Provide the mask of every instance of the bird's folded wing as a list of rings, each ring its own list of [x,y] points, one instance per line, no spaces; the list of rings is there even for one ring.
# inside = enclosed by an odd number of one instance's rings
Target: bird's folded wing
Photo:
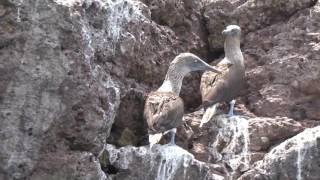
[[[154,93],[150,93],[146,101],[145,105],[144,116],[147,121],[149,128],[152,132],[153,133],[155,133],[167,130],[176,127],[181,121],[184,111],[184,107],[182,99],[178,96],[173,93],[161,92],[152,92]]]
[[[201,78],[201,82],[200,87],[202,98],[203,101],[213,101],[211,102],[217,101],[222,93],[223,90],[228,87],[228,82],[225,81],[227,78],[229,71],[230,68],[233,64],[229,62],[222,62],[217,65],[218,69],[219,69],[223,72],[220,74],[208,71],[203,74]]]

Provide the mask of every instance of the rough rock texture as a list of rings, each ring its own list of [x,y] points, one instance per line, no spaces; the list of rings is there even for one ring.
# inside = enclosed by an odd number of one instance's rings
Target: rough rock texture
[[[276,115],[289,117],[300,120],[307,119],[319,120],[319,114],[318,110],[320,97],[319,94],[320,86],[319,81],[320,73],[319,69],[320,63],[319,25],[320,6],[319,3],[311,9],[303,10],[293,16],[289,19],[287,24],[278,23],[257,32],[248,34],[246,38],[247,43],[246,56],[249,61],[256,63],[259,66],[248,71],[248,78],[252,77],[253,81],[259,78],[261,84],[254,84],[250,83],[250,92],[256,91],[248,97],[250,102],[250,109],[258,115],[271,116],[271,117]],[[262,43],[259,49],[252,47],[257,45],[250,43],[253,39]]]
[[[1,56],[0,67],[0,89],[1,145],[0,149],[1,153],[0,171],[3,180],[12,178],[19,179],[28,178],[40,165],[39,161],[50,159],[51,153],[68,154],[63,159],[65,166],[75,167],[72,162],[81,161],[81,156],[72,155],[79,152],[89,152],[97,155],[103,146],[109,133],[117,111],[117,122],[115,128],[121,140],[120,145],[126,144],[126,136],[132,136],[135,140],[128,142],[136,146],[139,141],[141,126],[130,126],[130,120],[143,124],[140,117],[142,109],[138,107],[143,103],[143,93],[148,89],[158,86],[162,81],[169,63],[178,52],[196,49],[198,45],[182,44],[173,31],[169,28],[161,26],[151,21],[151,13],[149,7],[138,1],[71,1],[49,0],[42,1],[26,0],[20,1],[2,0],[0,4],[0,52]],[[48,163],[47,168],[42,168],[43,173],[33,174],[34,179],[41,178],[42,174],[54,172]],[[119,114],[128,108],[133,110],[127,117]],[[70,173],[68,170],[61,172],[60,178]],[[138,105],[134,108],[129,106],[133,102]],[[194,87],[190,92],[198,92]],[[68,175],[67,179],[76,178]]]
[[[207,25],[209,32],[209,42],[212,50],[222,49],[223,45],[222,37],[219,33],[226,24],[233,23],[239,24],[243,31],[243,41],[242,41],[245,58],[249,88],[248,96],[246,100],[247,106],[252,112],[259,116],[284,116],[302,120],[307,119],[318,120],[320,116],[318,111],[320,86],[319,82],[320,72],[318,67],[320,66],[319,46],[319,20],[320,6],[318,2],[313,0],[307,0],[275,1],[267,0],[261,1],[250,0],[240,3],[237,1],[215,1],[208,5],[205,9],[204,15],[207,21]]]
[[[195,158],[204,162],[213,163],[220,163],[227,164],[226,169],[231,168],[227,171],[228,176],[234,179],[240,176],[242,171],[243,172],[247,171],[254,162],[261,160],[270,147],[276,145],[280,142],[293,136],[303,130],[303,126],[298,122],[288,118],[277,118],[257,117],[251,118],[243,116],[236,116],[228,118],[226,115],[219,115],[215,117],[201,128],[199,126],[202,117],[203,111],[197,111],[184,116],[185,125],[178,130],[178,144],[184,148],[189,150],[195,157]]]
[[[131,166],[137,163],[155,175],[156,169],[140,163],[141,159],[163,157],[161,153],[167,151],[161,146],[155,146],[151,153],[145,146],[139,148],[130,146],[116,149],[126,145],[140,146],[146,144],[146,132],[145,123],[142,119],[143,106],[146,93],[159,87],[162,82],[170,61],[180,52],[190,51],[200,56],[209,62],[222,55],[223,40],[220,34],[225,25],[232,23],[238,23],[243,29],[242,47],[245,57],[248,86],[247,94],[239,99],[236,112],[244,117],[240,121],[224,117],[217,121],[211,121],[202,129],[197,128],[203,112],[199,111],[184,116],[186,123],[178,129],[178,144],[193,154],[197,160],[188,157],[189,161],[187,178],[204,177],[207,172],[213,172],[212,179],[238,177],[245,173],[244,178],[257,175],[257,169],[253,169],[252,163],[263,159],[261,167],[268,171],[268,177],[278,177],[282,172],[292,179],[298,179],[292,171],[297,168],[292,161],[296,161],[293,147],[285,150],[281,173],[274,165],[277,160],[271,158],[271,148],[282,149],[278,144],[302,131],[306,127],[313,127],[320,124],[319,114],[320,102],[320,2],[313,0],[239,0],[217,1],[169,0],[165,1],[143,0],[0,0],[0,179],[103,179],[114,178],[123,179],[143,177],[142,174],[133,174],[115,160],[106,165],[107,161],[96,158],[102,156],[107,142],[118,147],[108,146],[121,157],[125,156],[124,152],[128,152],[128,158],[132,157]],[[199,85],[200,73],[194,73],[185,79],[181,94],[185,102],[187,111],[200,105]],[[301,177],[320,179],[312,168],[317,166],[315,146],[306,143],[299,157],[307,158],[312,167],[302,162],[300,167],[308,170],[302,172]],[[241,133],[247,128],[240,127],[238,122],[247,122],[249,142],[247,154],[243,154],[245,136]],[[182,179],[184,167],[179,164],[172,179]],[[230,161],[234,156],[249,156],[249,166],[243,165],[242,160]],[[295,144],[299,137],[285,141]],[[136,154],[137,151],[144,151],[144,155]],[[160,162],[155,162],[156,167],[161,167]]]
[[[201,154],[208,155],[207,153],[203,152],[201,153],[201,148],[196,145],[203,146],[209,146],[212,142],[217,140],[217,133],[222,130],[228,132],[231,130],[223,128],[233,128],[234,126],[240,128],[246,128],[239,131],[248,131],[248,137],[250,140],[249,147],[248,147],[250,151],[266,151],[272,146],[288,138],[289,138],[302,131],[304,128],[302,124],[292,119],[286,118],[278,118],[258,117],[252,118],[246,117],[232,118],[228,118],[223,115],[218,115],[212,120],[207,123],[201,128],[199,128],[200,121],[202,117],[203,111],[197,111],[192,113],[184,115],[185,125],[178,130],[182,131],[178,134],[178,138],[180,145],[186,148],[190,147],[199,148],[199,149],[192,152],[197,154],[198,159],[205,161],[209,157],[201,157]],[[244,123],[236,122],[236,121],[239,120]],[[231,134],[225,136],[233,136],[231,132]],[[243,122],[245,118],[247,122]],[[242,125],[247,127],[239,127]]]
[[[127,178],[138,179],[202,179],[210,178],[204,175],[212,169],[212,179],[236,179],[240,177],[246,179],[252,179],[262,171],[255,163],[259,164],[261,159],[271,157],[275,150],[269,150],[270,147],[279,148],[277,159],[289,153],[288,161],[281,162],[280,168],[283,170],[279,171],[278,161],[266,160],[267,166],[270,175],[256,177],[276,179],[279,177],[282,179],[293,179],[294,175],[288,176],[281,176],[284,172],[288,174],[292,173],[292,166],[297,167],[295,163],[297,159],[291,160],[291,151],[297,151],[291,149],[286,152],[287,146],[291,147],[293,143],[295,148],[302,148],[300,154],[302,163],[303,173],[302,177],[314,177],[315,180],[318,175],[313,167],[318,167],[319,161],[312,161],[312,165],[309,163],[312,158],[316,158],[320,155],[317,149],[317,142],[320,137],[319,126],[313,130],[308,129],[294,137],[291,137],[302,131],[303,127],[299,122],[286,118],[270,119],[272,118],[249,118],[237,116],[229,118],[224,115],[217,116],[211,121],[204,125],[202,129],[198,128],[201,118],[202,111],[198,111],[184,116],[186,124],[178,130],[178,144],[185,149],[192,153],[192,155],[176,146],[160,145],[154,146],[151,151],[149,146],[144,146],[139,148],[128,146],[118,149],[111,145],[106,145],[104,153],[100,157],[106,172],[110,172],[112,178],[117,179]],[[205,171],[198,171],[194,174],[196,167],[207,168]],[[288,139],[283,143],[279,145],[277,144],[285,139]],[[180,169],[183,163],[185,172]],[[199,166],[197,159],[202,161]],[[245,175],[240,175],[246,171]],[[279,132],[283,129],[283,133]]]
[[[46,179],[49,180],[55,180],[84,179],[101,180],[107,178],[105,173],[101,169],[100,160],[99,162],[96,156],[91,153],[85,152],[79,152],[67,153],[64,151],[57,153],[50,153],[50,156],[42,157],[44,158],[39,159],[39,163],[33,172],[28,179],[37,180],[42,180]]]
[[[193,155],[178,146],[166,145],[155,145],[150,150],[150,146],[134,147],[128,146],[117,149],[111,145],[107,145],[101,157],[103,157],[101,161],[103,161],[106,168],[113,169],[110,176],[111,179],[147,180],[151,179],[164,180],[170,179],[183,180],[206,179],[207,180],[222,180],[226,176],[224,168],[222,166],[211,164],[207,164],[194,159]]]
[[[120,102],[120,93],[118,85],[109,74],[101,66],[93,63],[93,50],[86,18],[64,6],[52,1],[4,1],[0,2],[2,11],[0,31],[0,52],[1,56],[0,65],[1,82],[0,95],[0,114],[1,124],[0,128],[1,144],[0,148],[1,154],[1,163],[0,170],[2,179],[24,179],[28,178],[37,179],[43,177],[43,173],[49,175],[53,167],[38,169],[42,158],[49,161],[53,153],[62,152],[59,156],[64,162],[60,163],[68,166],[78,173],[76,162],[81,162],[83,158],[87,158],[89,152],[96,154],[100,151],[111,128],[116,111]],[[92,170],[91,180],[99,175],[95,173],[101,170],[98,163],[87,164],[96,170]],[[67,171],[58,176],[69,180],[71,171]],[[43,171],[33,175],[35,169]],[[87,151],[84,155],[75,151]],[[84,175],[89,178],[90,174]]]
[[[205,24],[204,19],[201,12],[204,4],[202,1],[186,0],[140,0],[143,2],[150,8],[151,14],[151,19],[156,23],[165,27],[169,27],[174,34],[179,48],[184,47],[188,47],[189,51],[198,55],[201,57],[210,57],[211,55],[208,51],[207,34],[207,30]],[[186,103],[186,107],[189,108],[189,107],[194,108],[200,105],[201,96],[199,90],[200,80],[200,73],[194,72],[191,76],[187,76],[184,81],[186,85],[182,87],[181,95]],[[182,51],[175,48],[177,47],[169,48],[169,51],[177,53],[177,50],[181,52]],[[191,98],[190,96],[191,91],[193,95]],[[207,61],[210,59],[205,59],[203,60]]]
[[[253,32],[257,30],[262,29],[266,27],[276,23],[285,21],[291,17],[295,13],[300,10],[305,9],[315,4],[316,0],[280,0],[276,1],[272,0],[261,0],[263,1],[255,0],[215,0],[204,8],[204,15],[209,33],[209,43],[212,50],[218,50],[223,48],[223,36],[220,35],[225,26],[229,24],[237,24],[241,27],[243,27],[243,34],[245,35],[250,32]]]
[[[303,179],[314,180],[320,178],[319,170],[320,162],[320,125],[318,127],[307,129],[301,133],[283,142],[279,145],[275,147],[260,161],[255,164],[253,170],[249,171],[239,178],[241,180],[253,180],[276,179],[280,179],[287,180],[296,179],[298,180]]]
[[[249,119],[249,125],[250,141],[250,145],[249,147],[251,151],[266,151],[272,146],[302,131],[304,129],[303,128],[302,124],[289,118],[282,118],[278,117],[274,118],[264,118],[258,117],[260,118],[253,118]]]

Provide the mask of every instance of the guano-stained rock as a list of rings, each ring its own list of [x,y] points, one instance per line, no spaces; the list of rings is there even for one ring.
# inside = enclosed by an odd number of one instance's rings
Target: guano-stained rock
[[[214,180],[223,180],[225,175],[224,168],[218,165],[208,164],[195,160],[192,154],[178,146],[172,145],[154,145],[150,150],[150,146],[134,147],[128,146],[118,149],[111,145],[106,145],[105,149],[101,156],[105,164],[106,171],[109,172],[109,177],[112,179],[145,180],[153,179],[158,180],[191,180],[195,179]]]
[[[253,169],[247,172],[238,179],[242,180],[252,180],[275,179],[279,179],[288,180],[295,179],[300,180],[305,179],[309,179],[311,180],[320,178],[319,170],[320,162],[320,126],[318,126],[313,128],[307,129],[299,134],[283,142],[279,145],[275,147],[268,153],[265,156],[262,161],[258,161]]]
[[[319,138],[311,137],[317,144],[301,139],[301,135],[307,137],[318,128],[308,129],[294,137],[305,128],[319,125],[320,91],[319,53],[320,2],[313,0],[237,0],[219,1],[170,0],[164,1],[142,0],[0,0],[0,179],[16,180],[69,179],[139,179],[146,175],[149,179],[158,175],[163,178],[184,179],[230,179],[243,176],[239,179],[262,179],[266,177],[276,179],[319,179],[319,172],[314,168],[319,166]],[[197,128],[203,113],[198,111],[185,115],[185,124],[178,129],[177,138],[178,144],[190,153],[179,149],[184,158],[175,157],[159,144],[151,152],[145,145],[145,131],[141,113],[145,93],[157,88],[163,80],[170,61],[179,53],[189,51],[198,55],[209,62],[222,55],[222,41],[221,31],[228,23],[237,23],[244,31],[242,47],[245,57],[248,90],[246,95],[240,98],[236,108],[236,113],[247,120],[249,139],[248,143],[249,167],[243,165],[243,159],[230,163],[230,154],[243,155],[244,139],[242,134],[234,131],[242,127],[234,128],[238,121],[223,116],[217,121],[211,121],[201,129]],[[184,80],[181,95],[185,102],[187,112],[200,105],[199,83],[200,74],[193,74]],[[101,151],[108,141],[108,149],[122,159],[110,161],[96,157],[103,157]],[[142,162],[155,157],[154,167]],[[130,162],[128,168],[118,162]],[[265,171],[263,176],[254,163]],[[130,171],[141,167],[144,171]],[[161,157],[170,161],[157,161]],[[163,167],[175,167],[175,169],[167,169]],[[125,161],[127,154],[131,159]],[[142,174],[150,169],[149,174]],[[143,146],[134,147],[125,145]]]

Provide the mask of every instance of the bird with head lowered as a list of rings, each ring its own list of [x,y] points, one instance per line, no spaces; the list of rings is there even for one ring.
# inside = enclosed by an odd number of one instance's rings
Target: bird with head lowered
[[[175,139],[176,127],[182,124],[182,119],[184,112],[184,105],[183,101],[179,96],[184,76],[193,71],[205,71],[205,70],[214,72],[218,74],[221,72],[216,68],[211,66],[192,53],[181,53],[171,62],[164,81],[158,90],[155,91],[148,94],[145,104],[144,111],[144,117],[147,122],[148,126],[149,140],[151,146],[156,143],[161,139],[163,133],[171,132],[171,144],[175,144]]]

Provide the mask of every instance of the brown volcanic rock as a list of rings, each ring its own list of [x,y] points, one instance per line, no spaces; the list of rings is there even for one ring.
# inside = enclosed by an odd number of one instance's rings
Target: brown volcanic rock
[[[200,110],[186,115],[184,116],[185,124],[184,126],[189,128],[180,128],[180,133],[178,130],[178,144],[187,149],[190,149],[190,152],[194,154],[196,159],[207,162],[216,162],[219,158],[215,151],[222,152],[224,148],[228,147],[233,137],[232,129],[236,120],[229,118],[224,115],[215,116],[214,119],[205,124],[202,128],[199,128],[200,121],[202,117],[203,111]],[[301,132],[304,128],[301,123],[289,118],[283,117],[270,118],[266,117],[255,117],[251,118],[245,117],[241,117],[247,121],[247,125],[243,124],[244,121],[239,122],[240,133],[246,131],[249,144],[248,145],[248,150],[254,152],[264,153],[271,147]],[[230,149],[225,151],[231,152],[233,150]],[[189,134],[184,130],[188,129]],[[240,127],[244,125],[247,127]]]
[[[301,123],[289,118],[283,117],[270,118],[266,117],[252,117],[252,118],[240,116],[228,117],[225,115],[219,115],[215,117],[201,128],[199,128],[200,121],[202,117],[203,111],[202,110],[187,114],[184,117],[185,123],[184,128],[180,128],[177,135],[177,143],[193,154],[196,159],[204,162],[218,164],[223,163],[229,178],[235,179],[241,176],[245,172],[255,167],[254,163],[264,158],[266,153],[270,150],[271,147],[275,147],[280,143],[302,131],[304,128]]]
[[[265,151],[272,146],[282,141],[295,135],[300,132],[304,129],[302,125],[298,122],[293,120],[293,119],[283,117],[269,118],[258,117],[256,118],[251,118],[249,121],[250,143],[249,147],[251,151]]]
[[[144,0],[143,2],[149,7],[146,10],[148,16],[148,20],[143,19],[135,24],[131,22],[127,27],[129,32],[133,35],[131,38],[134,43],[128,46],[128,38],[124,38],[126,42],[120,43],[120,53],[122,44],[126,47],[130,47],[130,52],[127,51],[119,56],[111,57],[115,59],[115,63],[110,71],[116,75],[124,84],[121,96],[121,102],[118,115],[116,117],[114,126],[111,131],[111,137],[108,138],[108,143],[116,144],[120,146],[127,145],[140,145],[144,143],[146,137],[145,124],[142,120],[143,103],[142,100],[147,93],[158,88],[164,79],[169,64],[178,53],[185,51],[189,51],[195,53],[201,57],[208,57],[206,38],[205,39],[206,31],[205,26],[202,19],[201,12],[202,3],[187,0],[183,1],[154,1]],[[199,89],[200,83],[200,72],[194,72],[185,77],[180,95],[183,98],[186,110],[200,106],[201,98]],[[100,59],[107,55],[107,48],[98,52],[99,58]],[[143,35],[143,42],[138,42],[135,37],[139,37]],[[133,141],[127,140],[123,139],[130,139]]]
[[[253,169],[247,172],[238,179],[241,180],[253,180],[276,179],[286,180],[297,179],[306,179],[315,180],[320,178],[319,170],[320,162],[320,126],[318,126],[313,128],[307,129],[299,134],[283,142],[279,145],[273,148],[270,152],[266,154],[263,160],[259,161],[255,164]]]
[[[206,26],[209,32],[209,36],[208,39],[211,51],[223,50],[223,45],[224,39],[221,33],[226,26],[231,23],[230,20],[233,15],[232,16],[233,11],[235,8],[233,4],[228,1],[224,1],[220,0],[222,1],[215,1],[206,6],[204,10],[204,15],[206,22]]]
[[[82,157],[81,153],[77,155],[74,151],[85,151],[96,154],[100,151],[111,128],[116,111],[120,102],[120,93],[118,84],[105,69],[93,63],[92,44],[86,33],[88,26],[85,22],[80,23],[83,17],[79,14],[72,16],[69,7],[61,6],[51,1],[24,1],[20,3],[11,1],[1,1],[0,3],[7,11],[0,21],[0,84],[0,117],[1,121],[0,132],[1,139],[0,154],[0,174],[1,179],[29,179],[32,173],[32,179],[40,179],[50,174],[33,174],[41,160],[47,161],[46,157],[60,149],[65,154],[71,153],[62,160],[61,164],[73,166]],[[59,179],[71,179],[76,177],[70,177],[71,171],[62,171]],[[97,163],[96,171],[99,171],[99,164]],[[99,175],[93,175],[93,179]],[[49,163],[46,168],[50,169]]]
[[[40,160],[30,178],[30,179],[35,180],[42,180],[46,179],[51,180],[60,179],[58,180],[83,179],[93,180],[102,179],[106,179],[105,173],[101,170],[100,163],[96,157],[96,156],[90,153],[86,152],[74,152],[72,153],[61,152],[57,153],[52,153],[48,155],[43,156]]]
[[[141,0],[150,8],[151,14],[151,19],[157,23],[161,25],[170,27],[175,33],[175,34],[183,47],[190,47],[191,51],[200,55],[204,56],[208,56],[206,37],[207,33],[206,32],[205,26],[201,12],[204,5],[204,3],[200,1],[186,0],[172,0],[168,1],[164,0]]]
[[[252,163],[262,158],[270,148],[301,131],[303,127],[312,127],[319,124],[319,76],[319,42],[320,12],[319,3],[312,7],[314,0],[265,1],[248,0],[212,1],[172,0],[168,1],[136,0],[88,0],[84,1],[32,0],[15,1],[11,0],[1,0],[0,6],[0,179],[110,179],[118,169],[127,170],[120,164],[105,165],[103,160],[96,160],[109,135],[108,142],[119,146],[130,145],[140,145],[144,144],[145,125],[142,119],[143,100],[146,92],[159,87],[164,77],[170,62],[180,52],[191,51],[202,57],[211,57],[207,47],[210,46],[214,56],[219,55],[222,47],[221,31],[227,23],[239,23],[244,32],[243,41],[249,87],[247,96],[241,98],[242,104],[237,105],[243,115],[249,115],[248,121],[251,152],[250,157]],[[230,177],[221,162],[228,160],[228,153],[239,153],[243,145],[241,136],[233,149],[228,147],[232,133],[219,133],[233,123],[229,118],[220,118],[220,123],[211,120],[203,129],[197,128],[203,113],[198,111],[185,116],[186,124],[178,129],[178,144],[193,153],[196,158],[210,163],[203,163],[193,159],[189,167],[188,178],[193,179],[212,173],[212,178]],[[146,171],[152,168],[146,164],[141,164],[141,159],[150,160],[150,152],[144,147],[138,148],[129,146],[117,149],[118,157],[126,157],[125,152],[130,152],[132,158],[130,172],[123,171],[113,176],[125,179],[136,169],[142,167]],[[181,93],[187,108],[196,107],[200,104],[199,85],[200,74],[196,73],[185,79]],[[271,177],[283,172],[287,173],[294,163],[295,149],[286,151],[287,155],[282,154],[284,170],[280,172],[276,165],[278,161],[263,161]],[[180,164],[175,175],[175,179],[183,178],[184,165]],[[247,168],[239,166],[232,176],[237,177]],[[305,153],[307,158],[313,156],[314,149]],[[317,162],[314,157],[310,163],[317,168]],[[142,177],[144,172],[140,171],[133,177]],[[149,152],[144,155],[138,154],[140,150]],[[311,170],[312,177],[319,179],[317,175]],[[271,117],[261,119],[255,115]],[[293,145],[301,139],[293,139]],[[219,161],[220,165],[211,164]],[[206,20],[206,31],[203,18]],[[157,167],[161,166],[157,160]]]
[[[168,145],[157,145],[152,146],[151,150],[149,146],[134,147],[130,146],[123,147],[118,149],[111,145],[106,145],[104,150],[100,157],[101,160],[110,173],[110,178],[115,179],[142,180],[157,179],[166,180],[164,179],[187,180],[201,179],[212,180],[223,180],[227,175],[223,166],[215,164],[204,163],[195,159],[190,153],[178,146]]]
[[[312,0],[308,0],[300,1],[296,0],[284,1],[275,1],[267,0],[261,1],[249,0],[244,2],[236,1],[214,1],[205,7],[204,16],[207,22],[207,27],[209,31],[209,42],[212,50],[216,50],[220,51],[223,47],[223,40],[221,34],[222,29],[228,24],[232,23],[239,24],[243,31],[242,47],[245,57],[247,81],[249,85],[247,97],[245,101],[247,106],[255,115],[272,117],[276,116],[289,117],[300,120],[307,119],[319,120],[319,113],[318,109],[320,104],[319,78],[320,76],[319,65],[319,4]]]
[[[245,39],[245,57],[249,60],[247,74],[249,86],[249,93],[248,97],[249,105],[249,109],[259,116],[267,116],[271,117],[278,116],[285,116],[300,120],[307,119],[319,119],[318,111],[320,102],[319,93],[319,82],[320,72],[318,67],[320,66],[320,57],[319,52],[320,48],[319,41],[319,27],[320,3],[310,9],[303,10],[291,17],[287,23],[279,23],[247,35]]]
[[[158,87],[163,80],[169,64],[178,53],[193,50],[202,49],[199,43],[189,44],[178,38],[175,32],[168,27],[161,26],[152,21],[150,9],[144,4],[138,1],[101,1],[97,0],[89,1],[67,1],[47,0],[41,1],[27,0],[21,1],[1,0],[0,5],[0,116],[1,121],[0,132],[1,139],[0,154],[0,179],[29,179],[31,174],[33,179],[48,177],[51,172],[33,173],[38,164],[46,162],[51,153],[71,154],[61,159],[61,166],[65,167],[66,171],[61,171],[58,179],[84,179],[87,175],[74,173],[82,168],[74,170],[77,160],[81,161],[82,154],[77,152],[86,152],[97,156],[110,133],[115,117],[117,122],[114,129],[119,127],[120,134],[116,139],[120,145],[131,144],[137,145],[140,139],[145,133],[140,131],[143,127],[140,104],[143,104],[143,96],[145,92]],[[188,92],[196,94],[198,90],[198,81],[191,78],[188,83]],[[193,98],[186,96],[185,102],[189,105],[194,102]],[[46,168],[60,165],[54,164],[47,164]],[[89,167],[97,165],[87,161]]]
[[[178,128],[177,137],[177,144],[192,153],[196,159],[204,162],[218,164],[223,163],[233,167],[233,171],[227,170],[227,177],[231,177],[235,178],[240,176],[243,171],[248,170],[250,164],[262,159],[267,148],[279,142],[298,133],[299,129],[301,131],[302,127],[299,123],[287,118],[279,118],[275,119],[267,118],[246,118],[238,116],[228,118],[226,115],[219,115],[207,123],[202,128],[198,128],[204,111],[200,110],[185,115],[184,118],[185,124]],[[271,139],[270,141],[260,141],[267,138],[267,137]],[[281,127],[285,133],[279,134]],[[279,137],[274,137],[275,134]],[[167,141],[162,143],[167,143]]]
[[[112,144],[119,146],[132,145],[136,146],[144,144],[144,140],[147,136],[147,125],[145,121],[143,121],[144,100],[143,93],[134,89],[130,89],[121,99],[121,101],[118,112],[115,118],[115,121],[112,127],[110,135],[107,140],[107,143]]]
[[[155,22],[160,25],[165,29],[170,29],[170,31],[174,36],[174,42],[176,46],[169,48],[168,54],[172,55],[172,53],[176,54],[182,51],[181,47],[185,51],[189,51],[196,54],[202,58],[206,61],[209,61],[205,58],[209,56],[207,38],[207,32],[201,11],[204,5],[204,3],[200,1],[188,0],[140,0],[143,2],[150,8],[151,14],[151,19]],[[186,76],[182,87],[181,94],[180,94],[184,101],[186,108],[195,108],[201,104],[201,98],[199,89],[200,83],[200,73],[194,72],[190,75]],[[169,56],[164,58],[170,57],[169,61],[173,60],[173,56]],[[162,81],[162,78],[157,77],[157,79]],[[164,75],[160,77],[164,77]]]
[[[204,15],[206,22],[207,28],[209,32],[209,43],[212,50],[218,50],[223,48],[223,38],[221,35],[222,30],[229,24],[238,24],[243,30],[243,34],[247,34],[249,32],[253,32],[257,30],[262,29],[270,25],[280,21],[284,21],[298,11],[308,8],[315,4],[316,0],[280,0],[276,1],[270,0],[246,0],[242,1],[230,0],[225,1],[223,0],[217,0],[208,4],[204,9]]]

